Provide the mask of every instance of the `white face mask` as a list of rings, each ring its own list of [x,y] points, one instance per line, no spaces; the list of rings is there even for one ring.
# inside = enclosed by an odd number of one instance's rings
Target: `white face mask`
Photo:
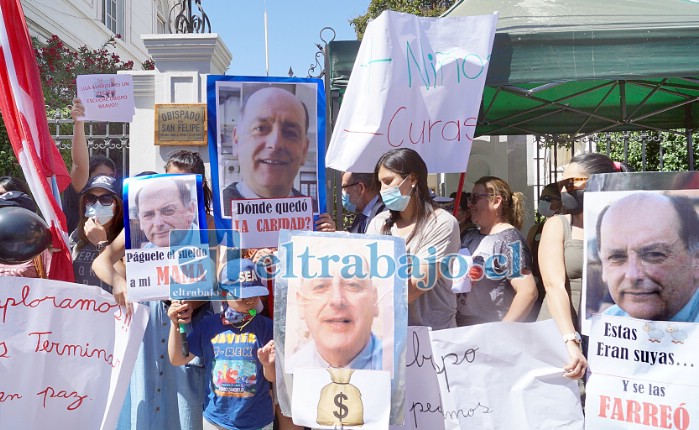
[[[112,220],[114,213],[115,205],[113,204],[109,206],[104,206],[97,202],[93,205],[86,205],[85,216],[89,218],[95,218],[97,222],[101,225],[105,224]]]

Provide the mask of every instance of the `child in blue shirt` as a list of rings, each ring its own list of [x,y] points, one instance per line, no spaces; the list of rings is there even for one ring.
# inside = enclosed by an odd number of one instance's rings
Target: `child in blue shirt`
[[[189,348],[189,356],[184,356],[182,350],[182,339],[178,326],[190,321],[189,311],[181,312],[182,304],[174,300],[167,313],[172,322],[169,338],[168,349],[171,364],[178,366],[188,363],[196,356],[203,358],[207,372],[210,376],[203,414],[208,425],[204,428],[238,430],[271,430],[274,416],[272,399],[270,395],[270,383],[275,381],[273,327],[272,320],[258,314],[262,306],[261,297],[269,294],[257,275],[253,261],[244,259],[239,262],[240,271],[237,280],[230,284],[220,284],[227,297],[222,313],[207,316],[198,323],[186,337]],[[237,266],[238,262],[230,262]]]

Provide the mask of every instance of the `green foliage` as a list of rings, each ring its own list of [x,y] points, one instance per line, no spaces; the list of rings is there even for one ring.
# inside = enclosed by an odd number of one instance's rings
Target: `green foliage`
[[[414,15],[430,17],[437,17],[443,14],[454,2],[454,0],[372,0],[365,14],[356,17],[350,20],[350,24],[355,30],[358,39],[362,39],[369,21],[379,16],[385,10],[391,10],[399,12],[409,13]]]
[[[84,45],[76,51],[67,46],[58,36],[53,35],[42,47],[36,39],[33,39],[35,53],[40,74],[42,78],[44,95],[47,106],[54,109],[63,107],[71,103],[72,99],[76,93],[76,76],[88,74],[113,74],[120,70],[131,70],[133,66],[133,61],[123,62],[117,54],[111,52],[109,48],[115,48],[118,35],[109,39],[98,49],[93,50]]]
[[[48,118],[65,118],[69,116],[69,110],[67,106],[72,103],[72,99],[76,93],[76,76],[86,74],[113,74],[120,70],[130,70],[134,67],[132,61],[123,62],[118,55],[110,51],[116,44],[117,35],[108,40],[98,49],[93,50],[84,45],[76,51],[67,46],[58,36],[53,35],[45,44],[41,44],[37,39],[33,39],[34,50],[40,74]],[[17,162],[7,135],[4,122],[0,122],[0,174],[24,177]],[[61,153],[67,166],[71,166],[70,151],[62,149]],[[71,125],[65,124],[61,130],[62,134],[71,133]],[[142,65],[145,70],[150,65],[148,60]]]
[[[653,132],[617,132],[608,134],[597,141],[596,151],[606,154],[609,147],[609,155],[613,160],[625,162],[635,171],[685,171],[689,170],[686,136],[668,132]],[[699,133],[694,133],[693,138],[693,149],[695,161],[694,169],[699,168],[697,157],[699,157]],[[643,157],[643,150],[645,144],[645,164]],[[626,156],[624,152],[625,143],[627,148]]]

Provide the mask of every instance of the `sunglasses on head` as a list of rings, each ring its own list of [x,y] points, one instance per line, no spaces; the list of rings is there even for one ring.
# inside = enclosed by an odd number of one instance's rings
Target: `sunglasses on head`
[[[561,200],[559,197],[548,195],[544,196],[542,196],[539,200],[551,203],[551,202],[555,201],[559,201]]]
[[[99,196],[92,194],[85,194],[84,200],[86,205],[94,205],[98,200],[102,206],[109,206],[113,204],[116,199],[114,195],[110,194],[106,194]]]
[[[589,178],[573,177],[574,178],[569,178],[558,181],[558,187],[560,191],[564,188],[567,190],[580,189],[584,187]]]

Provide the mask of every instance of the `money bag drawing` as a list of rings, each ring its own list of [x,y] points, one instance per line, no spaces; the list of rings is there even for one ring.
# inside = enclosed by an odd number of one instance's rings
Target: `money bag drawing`
[[[322,388],[318,404],[316,421],[319,425],[328,426],[360,426],[364,424],[363,417],[363,406],[360,390],[349,382],[354,369],[344,369],[328,368],[332,382]]]

